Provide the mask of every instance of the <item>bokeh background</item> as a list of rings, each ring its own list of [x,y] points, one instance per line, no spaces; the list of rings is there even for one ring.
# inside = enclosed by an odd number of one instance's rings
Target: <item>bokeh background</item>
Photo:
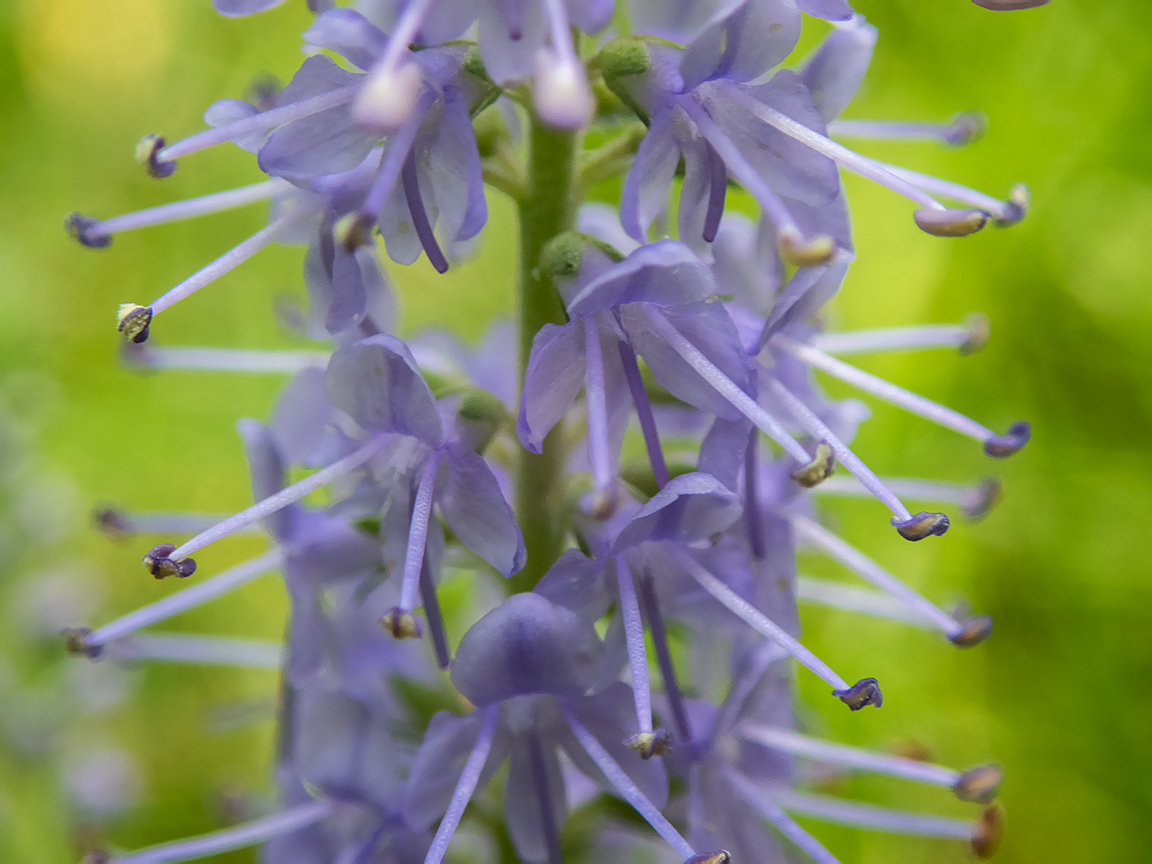
[[[856,0],[881,33],[870,77],[848,116],[945,119],[958,110],[982,109],[991,123],[984,139],[962,150],[915,145],[867,147],[866,152],[1001,194],[1022,179],[1032,188],[1034,209],[1020,226],[950,242],[918,233],[903,199],[848,177],[859,254],[833,316],[845,328],[956,320],[974,309],[989,314],[993,336],[983,353],[962,359],[947,351],[865,359],[861,365],[1000,427],[1026,417],[1035,427],[1030,447],[1009,461],[991,465],[972,443],[880,404],[856,444],[879,473],[975,479],[996,471],[1005,484],[1005,500],[986,521],[913,546],[897,539],[874,504],[840,502],[829,514],[853,541],[931,597],[965,596],[997,621],[993,638],[973,651],[958,651],[928,634],[815,611],[805,612],[806,638],[834,664],[880,678],[887,697],[882,711],[839,712],[803,677],[813,727],[854,743],[922,750],[959,767],[994,757],[1006,766],[1004,862],[1142,861],[1152,843],[1152,601],[1146,521],[1152,499],[1152,295],[1148,252],[1152,230],[1152,114],[1151,8],[1145,0],[1057,1],[1040,10],[996,15],[962,0]],[[102,216],[254,181],[252,159],[231,147],[190,157],[164,184],[145,177],[130,156],[143,133],[189,134],[212,99],[242,94],[255,71],[290,77],[308,15],[301,1],[244,21],[220,20],[205,0],[8,0],[0,5],[0,749],[0,860],[68,863],[86,840],[106,837],[128,849],[213,828],[241,815],[268,786],[275,674],[156,665],[127,670],[65,658],[55,631],[66,624],[99,623],[166,592],[140,569],[138,544],[116,545],[88,528],[90,508],[107,501],[132,509],[230,511],[249,501],[234,418],[266,415],[281,379],[181,373],[142,377],[117,365],[116,304],[147,301],[261,225],[259,207],[123,236],[108,251],[85,251],[65,237],[60,221],[71,209]],[[273,296],[300,293],[301,249],[276,247],[165,315],[159,329],[168,345],[291,346],[269,314]],[[395,274],[406,334],[441,320],[471,339],[511,308],[514,241],[510,207],[495,191],[479,260],[440,278],[422,263]],[[172,628],[278,638],[286,605],[274,578],[171,623]],[[845,862],[962,862],[968,855],[956,845],[812,827]],[[947,794],[894,781],[856,780],[844,790],[892,806],[963,813]],[[260,549],[259,540],[235,540],[197,556],[207,574]]]

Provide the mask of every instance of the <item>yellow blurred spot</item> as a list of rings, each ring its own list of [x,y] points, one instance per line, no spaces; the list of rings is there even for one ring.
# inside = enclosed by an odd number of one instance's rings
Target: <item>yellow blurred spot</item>
[[[136,0],[25,0],[22,11],[21,30],[22,60],[30,85],[45,98],[69,108],[115,104],[130,106],[132,98],[151,91],[170,52],[175,20],[180,11],[177,4],[144,2]],[[115,93],[118,98],[94,98],[94,93]]]

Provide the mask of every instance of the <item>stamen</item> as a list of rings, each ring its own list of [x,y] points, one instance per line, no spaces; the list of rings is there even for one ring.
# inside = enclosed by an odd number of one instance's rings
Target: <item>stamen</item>
[[[406,611],[398,607],[394,607],[382,616],[379,622],[385,631],[397,639],[417,639],[422,637],[424,632],[423,622],[410,611]]]
[[[66,219],[66,227],[70,235],[83,245],[92,248],[103,248],[109,246],[114,235],[128,231],[190,219],[204,215],[226,211],[268,199],[293,187],[285,180],[275,178],[258,183],[182,201],[173,202],[129,213],[103,220],[95,220],[74,212]]]
[[[801,576],[797,581],[797,601],[835,610],[867,615],[885,620],[927,629],[936,629],[935,623],[919,614],[900,601],[886,594],[833,581]]]
[[[446,272],[449,265],[437,242],[420,193],[417,169],[413,155],[410,150],[402,171],[402,181],[405,198],[413,222],[413,226],[430,263],[440,273]]]
[[[652,578],[648,575],[641,575],[640,580],[640,589],[639,596],[650,628],[660,670],[678,738],[683,743],[690,742],[693,737],[683,696],[676,674],[669,647],[666,630]]]
[[[164,147],[163,139],[159,139],[161,148],[154,153],[154,161],[162,166],[167,163],[172,165],[169,173],[176,168],[173,161],[219,144],[243,138],[256,133],[308,117],[351,101],[359,90],[359,84],[354,84],[304,99],[246,117],[218,127],[207,129]],[[145,138],[140,147],[150,139]]]
[[[617,340],[618,351],[621,359],[625,378],[628,385],[646,447],[653,473],[658,489],[663,488],[670,480],[651,404],[644,386],[635,353],[627,341]]]
[[[987,118],[980,112],[964,112],[956,115],[948,123],[841,119],[833,120],[828,126],[829,136],[882,141],[916,141],[938,143],[953,146],[962,146],[980,139],[986,130]]]
[[[808,736],[784,728],[755,724],[746,724],[740,727],[739,734],[745,739],[775,750],[836,766],[858,770],[950,789],[960,781],[962,775],[958,772],[944,767],[909,759],[877,753]]]
[[[451,661],[441,607],[439,603],[435,585],[425,557],[420,574],[420,593],[425,615],[429,625],[431,638],[439,669],[447,669]]]
[[[875,678],[866,678],[860,680],[850,688],[833,690],[831,694],[837,697],[852,710],[855,711],[870,705],[881,707],[883,702],[882,695]]]
[[[763,519],[758,492],[759,454],[759,441],[754,429],[749,436],[744,455],[744,513],[751,554],[758,560],[763,560],[766,550]]]
[[[261,640],[175,633],[150,633],[121,640],[114,645],[116,659],[134,661],[162,661],[188,664],[229,666],[247,668],[278,669],[282,666],[283,648],[281,643]]]
[[[369,225],[375,221],[404,170],[424,113],[435,99],[429,91],[422,94],[407,120],[402,123],[382,154],[379,168],[364,201],[359,219]],[[350,233],[361,233],[367,229],[361,228]]]
[[[978,521],[985,517],[990,510],[1002,498],[1002,485],[996,477],[984,478],[978,485],[963,484],[913,478],[898,478],[884,477],[883,481],[894,494],[904,498],[953,504],[961,507],[967,520]],[[854,477],[833,477],[817,488],[817,494],[851,497],[872,498],[871,494]]]
[[[586,360],[585,395],[587,420],[588,454],[598,498],[611,499],[614,495],[615,478],[611,463],[605,381],[598,326],[593,315],[583,321]]]
[[[335,802],[328,800],[314,800],[282,812],[243,824],[191,838],[157,845],[129,854],[108,859],[108,864],[160,864],[195,860],[260,844],[291,833],[326,818],[335,808]]]
[[[713,242],[717,234],[725,203],[727,186],[727,171],[723,161],[716,153],[710,145],[706,145],[706,155],[710,186],[708,204],[704,222],[702,235],[704,240],[709,243]]]
[[[390,436],[384,434],[374,437],[351,454],[314,473],[310,476],[285,488],[195,536],[170,553],[170,558],[179,559],[273,514],[365,464],[379,451]]]
[[[440,864],[458,824],[476,788],[488,757],[500,712],[495,708],[483,709],[483,720],[477,740],[465,764],[446,812],[439,825],[431,845],[424,860],[424,864]]]
[[[1018,223],[1026,216],[1029,205],[1028,188],[1022,184],[1013,185],[1008,200],[1000,200],[979,191],[948,180],[890,164],[878,162],[883,168],[925,192],[975,207],[989,214],[998,227],[1007,227]]]
[[[801,445],[772,417],[753,399],[731,380],[656,310],[648,309],[647,314],[650,321],[667,342],[701,377],[740,412],[781,446],[787,454],[801,464],[807,464],[811,458]]]
[[[149,338],[151,320],[153,314],[151,309],[134,303],[123,303],[118,306],[116,322],[117,330],[134,344],[141,344]]]
[[[984,210],[945,208],[946,209],[922,208],[914,211],[914,221],[921,230],[933,236],[946,237],[964,237],[981,230],[987,222],[988,215]]]
[[[959,622],[902,582],[859,551],[814,521],[802,515],[792,515],[788,517],[797,533],[814,544],[823,552],[833,558],[868,582],[903,603],[924,619],[931,622],[951,640],[961,639],[965,635],[966,622]]]
[[[631,574],[623,555],[617,555],[613,557],[620,601],[620,613],[623,621],[632,682],[632,689],[640,738],[651,735],[653,731],[648,663],[644,635],[644,627]],[[648,759],[653,753],[641,754]]]
[[[294,374],[308,368],[324,368],[330,357],[328,353],[316,351],[233,349],[202,347],[179,347],[167,348],[135,346],[121,354],[126,366],[140,369],[206,372]]]
[[[759,205],[765,217],[775,226],[781,253],[789,264],[802,267],[813,266],[829,262],[836,250],[835,243],[826,234],[807,239],[779,197],[743,157],[739,150],[714,122],[704,109],[693,98],[687,97],[677,101],[697,126],[707,142],[724,163],[728,172],[740,183]]]
[[[191,295],[232,270],[293,228],[301,221],[315,214],[318,210],[313,206],[299,206],[290,210],[163,294],[150,304],[149,310],[152,317]]]
[[[992,857],[998,849],[1003,831],[1003,814],[999,807],[993,806],[986,808],[982,813],[971,840],[971,844],[973,851],[977,857],[983,860]]]
[[[983,8],[995,11],[1009,11],[1039,7],[1047,4],[1050,0],[972,0],[975,4]]]
[[[1006,435],[1000,435],[958,412],[841,361],[807,345],[802,344],[778,334],[772,342],[809,366],[825,372],[848,384],[894,405],[982,443],[987,454],[999,457],[1011,455],[1024,446],[1030,435],[1030,427],[1025,423],[1014,423]]]
[[[777,830],[817,864],[839,864],[839,860],[825,849],[820,843],[788,816],[780,806],[755,785],[738,772],[725,766],[725,773],[729,781],[739,794]]]
[[[884,328],[843,332],[813,334],[807,343],[815,349],[831,355],[845,355],[922,349],[953,348],[963,355],[969,355],[982,349],[988,340],[989,330],[988,319],[983,315],[976,313],[967,317],[964,323],[955,325],[945,324]]]
[[[529,731],[526,736],[526,747],[536,790],[537,804],[541,816],[542,830],[547,850],[548,864],[562,864],[563,859],[560,844],[558,822],[543,751],[539,738],[535,731]]]
[[[996,797],[1003,779],[1003,769],[997,764],[985,764],[973,767],[961,773],[952,787],[954,794],[962,801],[974,803],[989,804]]]
[[[813,653],[705,568],[689,554],[681,550],[675,550],[676,558],[693,578],[712,596],[760,634],[782,646],[799,663],[836,689],[837,693],[852,691],[852,687]]]
[[[190,558],[179,559],[172,556],[176,545],[169,543],[161,543],[153,547],[143,556],[142,563],[157,580],[169,577],[186,578],[192,575],[196,568],[196,562]]]
[[[141,607],[87,635],[83,642],[85,651],[100,650],[107,644],[213,600],[238,588],[282,564],[285,554],[279,549],[274,549],[146,606]]]
[[[835,458],[832,450],[826,442],[822,441],[817,446],[815,453],[811,462],[791,473],[789,477],[805,488],[814,488],[832,476],[835,466]]]
[[[129,513],[114,507],[103,507],[94,511],[92,515],[93,525],[114,540],[129,535],[186,533],[195,533],[211,527],[227,515],[172,512],[147,512]],[[254,529],[247,533],[262,533]]]
[[[893,525],[904,524],[914,518],[905,506],[863,462],[800,400],[776,380],[772,379],[769,384],[775,395],[784,402],[795,418],[812,436],[828,444],[841,465],[857,478],[865,488],[894,514]]]
[[[945,210],[943,205],[911,183],[901,178],[876,161],[855,152],[812,130],[790,117],[734,88],[731,92],[733,98],[751,114],[777,130],[832,160],[842,167],[884,186],[929,210]]]
[[[432,502],[436,478],[440,462],[441,455],[439,451],[433,451],[424,464],[413,504],[399,603],[399,610],[406,613],[414,607],[418,588],[421,568],[424,562],[429,523],[432,516]]]
[[[783,789],[774,790],[772,795],[781,806],[789,811],[818,820],[846,826],[906,835],[972,840],[975,827],[971,821],[896,810],[824,796],[798,793]]]
[[[641,791],[630,778],[580,721],[568,706],[562,703],[561,707],[567,722],[578,742],[617,791],[677,853],[689,860],[695,855],[695,851],[658,809]]]

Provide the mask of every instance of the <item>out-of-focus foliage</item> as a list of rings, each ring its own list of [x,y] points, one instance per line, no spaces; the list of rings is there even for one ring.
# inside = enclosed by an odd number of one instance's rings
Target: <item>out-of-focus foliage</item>
[[[859,444],[880,474],[921,465],[923,474],[964,481],[1000,468],[1006,501],[980,526],[959,524],[937,543],[915,545],[868,530],[861,504],[834,509],[845,533],[917,587],[960,591],[997,621],[993,638],[974,652],[957,652],[929,635],[810,610],[804,621],[811,646],[831,661],[851,661],[855,643],[886,688],[882,712],[830,713],[821,722],[842,741],[924,746],[947,764],[966,765],[992,754],[1006,765],[1004,862],[1132,860],[1152,842],[1146,813],[1152,812],[1148,627],[1152,598],[1142,524],[1152,497],[1152,337],[1152,289],[1147,249],[1152,231],[1152,161],[1149,157],[1152,9],[1144,0],[1083,4],[1062,0],[1029,12],[996,15],[963,0],[860,0],[855,6],[881,30],[875,63],[851,116],[942,120],[960,110],[981,109],[991,122],[984,140],[959,151],[912,144],[861,147],[871,154],[1002,194],[1021,179],[1032,187],[1033,211],[1022,225],[957,241],[939,241],[916,231],[905,203],[878,187],[847,179],[859,253],[836,307],[840,325],[860,327],[957,320],[973,309],[989,314],[994,338],[982,354],[963,359],[941,352],[861,364],[1001,427],[1023,417],[1033,422],[1034,443],[1008,464],[990,465],[976,445],[879,405]],[[140,804],[105,826],[131,847],[208,829],[223,808],[266,791],[276,679],[267,673],[156,666],[136,671],[124,701],[77,716],[74,661],[32,635],[29,580],[64,570],[98,599],[93,624],[172,589],[146,577],[134,545],[115,545],[89,531],[84,513],[104,500],[137,509],[230,510],[248,502],[247,482],[233,419],[267,414],[277,379],[183,374],[141,377],[117,367],[113,314],[119,301],[147,300],[260,226],[260,213],[243,211],[118,237],[110,250],[90,253],[67,240],[60,223],[69,210],[108,215],[256,180],[249,156],[227,148],[188,158],[162,188],[131,161],[132,146],[145,133],[187,134],[212,99],[241,94],[256,69],[287,77],[298,61],[291,48],[309,15],[298,0],[249,20],[221,20],[205,0],[16,0],[0,5],[0,401],[26,432],[3,496],[0,604],[0,858],[6,861],[69,861],[86,816],[70,810],[60,786],[81,738],[123,748],[139,760]],[[300,249],[273,248],[165,317],[166,344],[284,346],[269,309],[279,293],[300,294]],[[438,319],[475,338],[490,317],[511,308],[514,237],[510,210],[495,192],[479,263],[440,278],[423,262],[398,275],[407,330]],[[178,621],[189,629],[278,638],[285,605],[271,578]],[[961,860],[960,848],[823,829],[828,847],[850,862]],[[931,809],[930,792],[860,779],[856,792],[880,803]],[[31,716],[80,726],[31,748],[17,733]],[[22,514],[34,499],[67,522],[64,541]],[[206,571],[245,555],[242,539],[201,558]]]

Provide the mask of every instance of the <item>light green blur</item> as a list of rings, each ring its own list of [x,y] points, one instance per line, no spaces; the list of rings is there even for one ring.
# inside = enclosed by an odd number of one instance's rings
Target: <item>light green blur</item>
[[[884,684],[884,708],[848,714],[802,676],[811,727],[857,744],[926,747],[939,761],[960,767],[994,758],[1005,765],[1006,836],[997,862],[1135,861],[1152,845],[1152,737],[1147,732],[1152,711],[1152,582],[1146,540],[1152,485],[1152,292],[1147,255],[1152,236],[1151,8],[1146,0],[1064,1],[1021,13],[991,13],[962,0],[857,0],[881,34],[871,75],[848,116],[942,120],[961,110],[982,109],[990,121],[984,140],[956,151],[925,145],[861,146],[869,154],[1004,195],[1016,180],[1030,184],[1034,208],[1023,224],[958,240],[931,239],[914,228],[908,203],[867,183],[847,178],[859,253],[834,314],[844,327],[956,321],[978,309],[992,319],[992,342],[967,359],[946,352],[868,359],[860,365],[1002,428],[1018,418],[1033,422],[1034,441],[1014,459],[992,465],[973,443],[879,404],[855,445],[878,473],[966,480],[997,472],[1006,498],[987,520],[914,545],[895,537],[879,505],[846,502],[829,509],[838,528],[870,554],[934,599],[963,596],[997,623],[988,643],[966,652],[924,633],[809,610],[803,618],[810,646],[850,677],[875,676]],[[220,20],[205,0],[11,0],[0,7],[0,398],[31,433],[28,478],[4,485],[0,553],[0,861],[72,862],[79,825],[59,792],[59,767],[86,742],[114,743],[139,757],[145,789],[139,808],[97,829],[127,849],[219,826],[228,795],[269,791],[274,675],[158,666],[139,669],[127,701],[55,735],[47,751],[28,752],[2,737],[45,715],[68,727],[68,675],[57,641],[31,638],[26,607],[34,574],[56,569],[99,586],[100,602],[87,623],[99,623],[165,592],[139,567],[136,545],[115,545],[87,530],[87,511],[101,501],[138,509],[232,510],[248,503],[247,479],[233,420],[267,415],[278,379],[182,374],[141,377],[116,366],[115,308],[122,301],[146,302],[261,225],[260,207],[124,236],[105,251],[84,250],[66,239],[60,223],[69,210],[109,215],[258,180],[251,158],[231,147],[187,158],[169,181],[149,180],[130,157],[137,139],[152,131],[178,137],[200,128],[199,113],[215,98],[240,95],[255,71],[290,76],[308,15],[301,0],[249,20]],[[300,291],[300,248],[274,248],[157,320],[154,338],[170,345],[299,346],[279,334],[270,311],[273,296]],[[440,319],[474,340],[492,316],[511,311],[516,236],[509,202],[494,191],[479,261],[439,277],[423,262],[396,274],[407,333]],[[286,606],[275,578],[173,622],[183,629],[279,638]],[[956,844],[866,835],[809,825],[847,863],[966,861]],[[849,782],[843,791],[895,807],[970,813],[938,791],[873,779]],[[74,527],[65,540],[28,547],[26,512],[35,498]],[[239,540],[197,556],[207,574],[260,549],[259,541]],[[230,731],[209,731],[240,702],[261,720]],[[836,574],[830,566],[806,560],[802,572]]]

